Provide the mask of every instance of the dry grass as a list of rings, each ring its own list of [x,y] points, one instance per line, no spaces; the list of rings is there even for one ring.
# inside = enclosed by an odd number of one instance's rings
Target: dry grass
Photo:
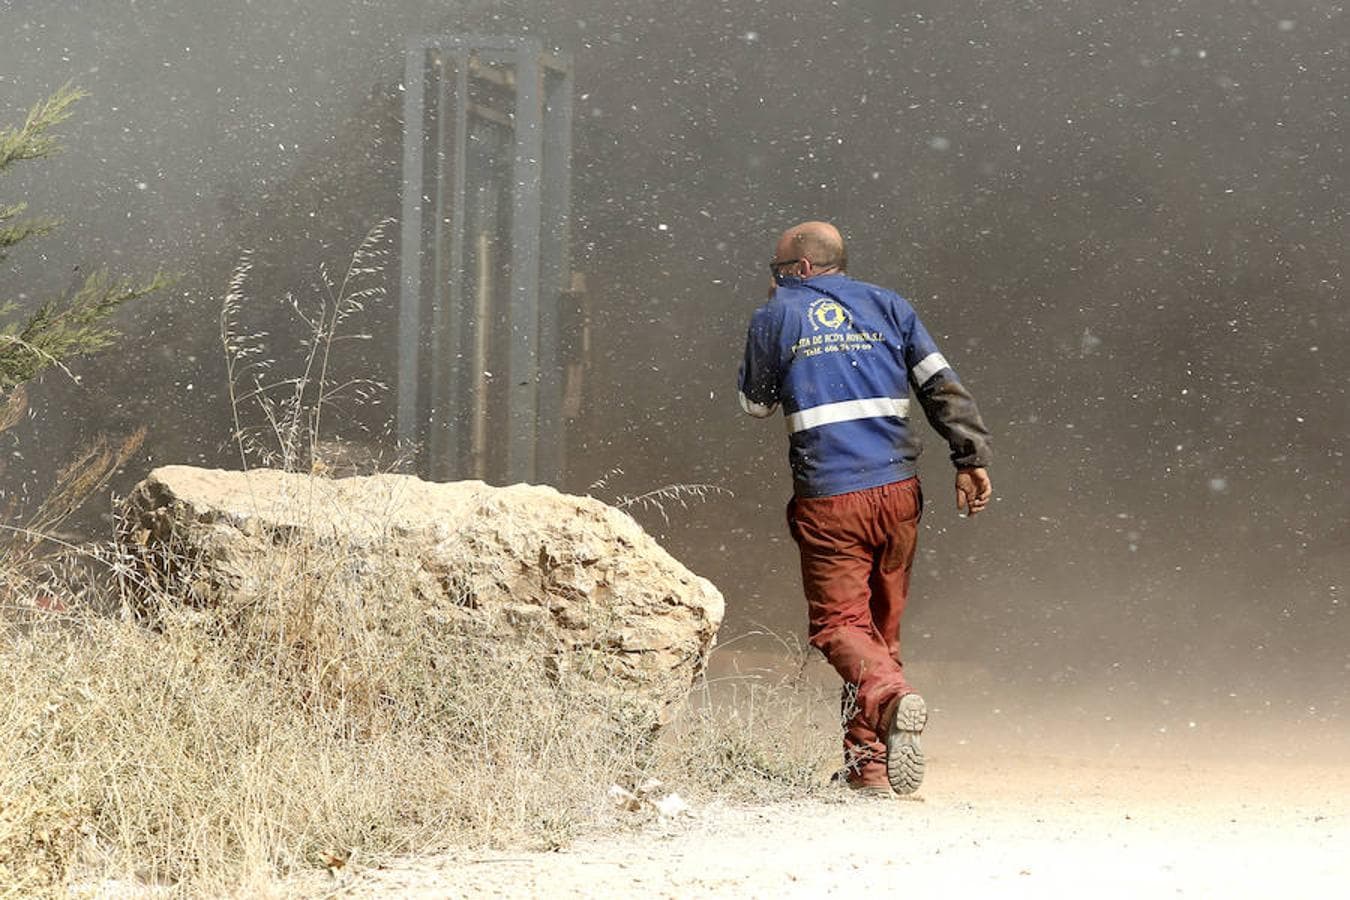
[[[784,639],[780,644],[782,665],[774,672],[753,672],[701,680],[657,749],[653,766],[672,782],[686,785],[694,795],[751,802],[776,800],[813,794],[826,787],[840,760],[840,730],[837,722],[821,715],[839,702],[805,676],[808,649]],[[716,653],[734,653],[734,642]]]
[[[126,598],[108,597],[118,579],[74,579],[68,567],[65,592],[48,582],[65,613],[0,611],[0,896],[60,894],[62,885],[115,879],[168,886],[182,895],[257,894],[289,877],[450,845],[557,847],[613,814],[605,790],[654,775],[687,794],[766,799],[816,789],[837,742],[808,721],[822,699],[799,682],[751,679],[699,689],[662,741],[651,744],[644,723],[630,723],[577,673],[558,673],[537,638],[524,632],[509,646],[484,641],[475,630],[387,600],[402,594],[386,572],[350,570],[341,547],[282,546],[283,565],[230,605],[185,606],[180,596],[138,597],[140,616],[98,614],[94,609],[132,609]],[[34,590],[31,579],[14,590]]]
[[[0,654],[0,867],[0,893],[30,896],[38,883],[53,888],[82,873],[170,884],[194,895],[382,854],[410,852],[445,844],[559,846],[603,808],[605,787],[634,770],[644,743],[574,678],[549,671],[543,649],[526,634],[510,647],[486,644],[471,631],[449,623],[436,628],[413,613],[379,601],[379,576],[317,580],[308,573],[337,570],[317,555],[338,551],[309,547],[295,554],[295,579],[275,579],[233,608],[190,609],[161,597],[152,625],[87,613],[10,615]]]

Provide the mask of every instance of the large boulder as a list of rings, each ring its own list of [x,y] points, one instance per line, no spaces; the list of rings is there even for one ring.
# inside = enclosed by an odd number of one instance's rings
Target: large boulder
[[[684,696],[705,663],[723,615],[723,597],[709,581],[690,572],[662,548],[627,514],[592,498],[566,495],[548,487],[520,485],[496,489],[481,482],[430,483],[411,476],[392,474],[333,479],[265,470],[242,472],[169,465],[155,470],[125,500],[118,540],[135,561],[137,591],[201,610],[291,606],[305,601],[326,616],[347,615],[356,606],[383,610],[373,619],[400,641],[418,640],[442,628],[481,628],[484,642],[542,638],[555,671],[577,673],[619,696],[628,714],[659,724],[670,706]]]

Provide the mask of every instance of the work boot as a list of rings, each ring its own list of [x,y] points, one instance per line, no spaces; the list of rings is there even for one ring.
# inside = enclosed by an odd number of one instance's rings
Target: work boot
[[[917,790],[924,779],[926,763],[920,742],[920,736],[926,724],[927,714],[926,704],[918,693],[908,693],[899,698],[883,718],[887,754],[886,767],[889,784],[897,795],[908,795]]]
[[[868,765],[863,767],[847,766],[833,773],[830,779],[831,783],[847,789],[852,795],[871,799],[896,798],[895,794],[891,788],[884,770],[880,765]]]
[[[847,782],[847,786],[853,795],[867,799],[896,799],[897,795],[887,783],[871,783],[858,781],[856,782]]]

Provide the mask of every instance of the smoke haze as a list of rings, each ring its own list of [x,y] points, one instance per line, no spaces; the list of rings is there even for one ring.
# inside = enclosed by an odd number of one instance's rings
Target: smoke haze
[[[976,522],[957,520],[945,451],[930,431],[922,469],[928,501],[905,636],[909,657],[983,670],[993,687],[1058,696],[1154,697],[1218,715],[1271,704],[1290,717],[1326,722],[1343,715],[1350,654],[1345,577],[1350,568],[1350,494],[1344,487],[1350,323],[1345,297],[1349,27],[1341,3],[869,2],[850,3],[574,0],[530,3],[44,1],[0,3],[0,112],[8,123],[67,80],[92,90],[63,131],[67,152],[4,181],[1,198],[65,220],[58,234],[17,247],[2,267],[4,295],[29,304],[69,286],[74,268],[185,272],[178,287],[124,314],[129,347],[80,364],[82,387],[48,375],[28,429],[6,433],[5,491],[36,492],[64,453],[99,431],[150,425],[144,460],[121,475],[122,492],[157,463],[231,464],[229,412],[215,324],[221,294],[242,249],[257,249],[259,320],[287,289],[307,287],[320,260],[340,265],[369,226],[399,212],[404,39],[414,34],[530,34],[572,52],[575,66],[574,267],[588,279],[594,346],[581,412],[569,427],[565,489],[580,492],[612,471],[603,500],[675,483],[713,483],[735,494],[639,516],[670,550],[727,594],[729,636],[760,626],[802,632],[805,612],[782,510],[791,488],[782,428],[740,416],[734,393],[746,319],[765,294],[765,266],[779,230],[804,218],[832,219],[850,242],[851,273],[908,296],[979,403],[995,439],[995,505]],[[343,361],[346,369],[396,383],[396,277],[388,306],[363,324],[376,336]],[[335,427],[378,433],[392,401]],[[86,528],[107,531],[91,509]]]

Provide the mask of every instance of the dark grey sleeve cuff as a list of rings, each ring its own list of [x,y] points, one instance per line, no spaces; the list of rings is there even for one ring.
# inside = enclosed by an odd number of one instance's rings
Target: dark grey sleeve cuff
[[[918,391],[918,398],[930,423],[948,444],[951,451],[950,459],[957,468],[987,467],[991,461],[989,432],[982,420],[972,395],[956,378],[944,372],[928,380]]]

